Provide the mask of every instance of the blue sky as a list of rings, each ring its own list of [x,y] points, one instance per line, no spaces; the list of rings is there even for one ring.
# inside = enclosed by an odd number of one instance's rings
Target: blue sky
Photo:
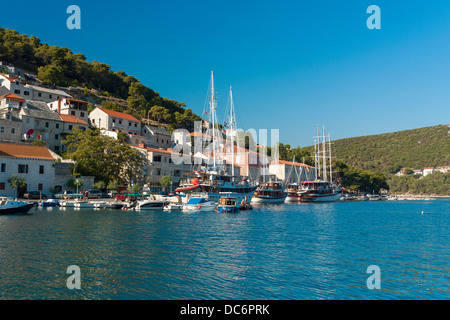
[[[89,62],[95,60],[109,64],[114,71],[123,70],[165,97],[184,102],[198,114],[202,114],[211,71],[214,71],[219,108],[218,117],[223,118],[228,97],[229,86],[233,87],[238,126],[244,129],[280,129],[280,141],[296,146],[312,145],[316,125],[324,125],[334,139],[374,134],[449,123],[450,115],[450,0],[404,1],[361,0],[357,1],[233,1],[73,1],[10,1],[3,4],[0,26],[38,37],[46,44],[69,47],[74,53],[82,52]],[[81,8],[81,30],[68,30],[66,8],[74,3]],[[372,4],[381,8],[381,30],[370,30],[366,27],[367,9]]]

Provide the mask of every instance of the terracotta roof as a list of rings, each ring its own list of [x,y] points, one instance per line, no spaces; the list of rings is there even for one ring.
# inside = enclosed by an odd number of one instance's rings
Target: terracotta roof
[[[21,97],[11,93],[7,93],[9,94],[6,94],[0,97],[0,99],[1,99],[5,98],[11,100],[20,101],[24,102],[25,100],[25,99]]]
[[[278,160],[278,164],[283,164],[292,166],[292,161]],[[300,163],[296,162],[295,161],[294,166],[300,166],[312,168],[314,167],[307,165],[303,163]],[[275,164],[275,161],[272,161],[268,164]]]
[[[89,125],[86,122],[72,115],[59,114],[62,120],[62,121],[72,123],[78,124]]]
[[[13,82],[18,79],[17,77],[9,75],[10,74],[0,74],[3,76],[11,82]]]
[[[116,111],[111,110],[98,107],[98,109],[99,109],[109,115],[112,116],[129,120],[134,121],[141,122],[141,121],[132,116],[128,114]]]
[[[79,103],[88,104],[88,102],[83,100],[81,100],[70,98],[66,98],[67,101],[71,102],[75,102]]]
[[[0,156],[4,156],[24,158],[32,158],[47,159],[54,160],[54,159],[47,147],[43,146],[34,146],[32,145],[18,144],[0,143]]]

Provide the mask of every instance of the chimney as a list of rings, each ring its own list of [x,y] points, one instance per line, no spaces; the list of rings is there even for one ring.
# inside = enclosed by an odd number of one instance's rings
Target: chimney
[[[57,108],[58,114],[60,114],[61,110],[61,99],[58,99],[58,110]]]

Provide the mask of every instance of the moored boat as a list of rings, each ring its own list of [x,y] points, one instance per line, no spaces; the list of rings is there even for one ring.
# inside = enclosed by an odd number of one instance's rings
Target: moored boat
[[[223,213],[235,213],[239,211],[240,207],[235,197],[224,197],[220,198],[219,203],[217,207],[217,211]]]
[[[251,203],[283,203],[288,195],[285,191],[281,184],[277,182],[268,182],[262,184],[258,186],[252,198]]]
[[[0,200],[0,215],[7,214],[27,214],[29,211],[35,204],[30,202],[14,200],[6,197],[1,197]]]
[[[159,200],[149,199],[145,199],[147,200],[138,201],[136,205],[135,209],[139,211],[140,210],[163,210],[164,207],[169,204],[169,202],[165,200]]]
[[[189,198],[185,205],[183,205],[183,211],[214,211],[218,205],[216,201],[212,201],[204,197],[191,197],[193,198]]]

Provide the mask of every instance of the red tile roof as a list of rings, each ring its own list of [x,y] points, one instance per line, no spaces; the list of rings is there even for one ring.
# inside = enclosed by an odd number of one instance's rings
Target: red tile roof
[[[132,116],[128,114],[116,111],[111,110],[98,107],[98,109],[99,109],[109,115],[112,116],[129,120],[134,121],[141,122],[141,121]]]
[[[278,164],[283,164],[292,166],[292,161],[278,160]],[[314,167],[307,165],[303,163],[300,163],[296,162],[295,161],[294,166],[300,166],[312,168]],[[272,165],[276,164],[275,161],[272,161],[268,164],[272,164]]]
[[[25,102],[25,99],[21,97],[11,93],[7,93],[9,94],[6,94],[0,97],[0,99],[6,98],[7,99],[17,101]]]
[[[73,123],[78,124],[89,125],[86,122],[72,115],[59,114],[62,120],[65,122]]]
[[[0,143],[0,156],[4,156],[24,158],[32,158],[47,159],[54,160],[54,159],[47,147],[43,146],[34,146],[32,145],[18,144]]]

